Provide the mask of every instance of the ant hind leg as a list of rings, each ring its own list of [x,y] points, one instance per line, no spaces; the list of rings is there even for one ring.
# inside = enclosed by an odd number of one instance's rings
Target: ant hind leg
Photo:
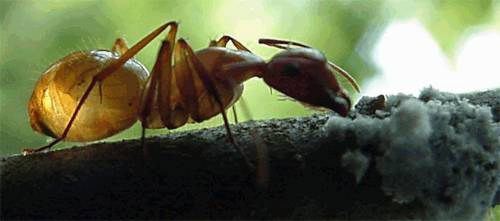
[[[137,43],[118,58],[104,67],[94,76],[84,92],[80,98],[71,117],[61,135],[49,144],[39,148],[35,149],[26,149],[22,151],[24,155],[40,152],[48,150],[53,146],[66,138],[73,123],[75,121],[78,114],[91,92],[94,87],[100,82],[104,80],[119,69],[127,61],[134,56],[148,44],[168,27],[177,26],[177,22],[168,22],[159,27],[153,31]]]

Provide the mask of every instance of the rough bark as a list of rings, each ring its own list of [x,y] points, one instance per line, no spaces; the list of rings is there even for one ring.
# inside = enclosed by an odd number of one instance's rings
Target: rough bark
[[[255,183],[266,181],[265,175],[249,171],[241,158],[228,143],[224,129],[220,127],[168,134],[147,139],[148,155],[144,156],[139,140],[129,140],[111,143],[99,143],[41,154],[5,157],[1,161],[1,219],[243,219],[390,219],[419,218],[430,219],[455,218],[470,219],[483,218],[487,209],[499,199],[494,200],[500,177],[500,149],[499,145],[500,89],[458,96],[433,91],[421,94],[417,106],[430,113],[434,110],[429,105],[470,105],[475,114],[485,108],[478,105],[486,105],[491,115],[480,128],[497,137],[478,137],[478,147],[456,149],[457,144],[444,137],[435,138],[436,128],[427,137],[429,147],[425,153],[433,163],[431,167],[416,165],[422,159],[404,158],[393,159],[391,154],[401,149],[391,148],[391,142],[382,129],[376,134],[369,134],[371,130],[357,130],[364,125],[377,127],[381,124],[393,125],[395,116],[405,120],[404,101],[412,98],[403,95],[390,97],[385,106],[378,106],[375,98],[363,98],[348,118],[330,117],[333,113],[314,115],[310,117],[248,122],[232,126],[237,141],[251,159],[256,159],[256,150],[267,149],[266,160],[255,162],[258,166],[267,165],[269,175],[265,185]],[[458,130],[477,115],[455,119],[450,111],[453,122],[449,124]],[[406,169],[414,167],[432,171],[428,174]],[[265,145],[258,145],[254,132],[260,137]],[[403,183],[414,178],[416,183]],[[417,183],[427,179],[428,183]]]

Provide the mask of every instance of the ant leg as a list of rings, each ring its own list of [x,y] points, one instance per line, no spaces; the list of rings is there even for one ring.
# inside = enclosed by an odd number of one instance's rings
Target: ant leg
[[[170,96],[172,77],[172,66],[171,61],[177,28],[177,26],[173,26],[166,39],[162,41],[155,63],[152,69],[151,74],[145,86],[139,112],[139,118],[142,122],[141,145],[142,146],[144,159],[150,159],[150,150],[146,144],[145,133],[146,128],[161,128],[166,127],[171,128],[170,119],[169,119],[171,111]]]
[[[168,34],[167,39],[163,41],[157,56],[157,58],[149,78],[143,92],[143,97],[139,113],[139,117],[144,126],[148,128],[162,128],[166,127],[172,129],[184,125],[188,119],[188,114],[183,106],[182,101],[173,97],[178,89],[172,80],[173,75],[172,66],[172,60],[175,43],[175,38],[177,30],[177,27],[172,27],[172,31]]]
[[[179,39],[177,43],[179,47],[178,55],[176,52],[176,59],[184,59],[188,63],[190,67],[190,71],[198,76],[209,93],[215,100],[223,117],[225,129],[226,129],[228,137],[231,143],[237,152],[241,155],[245,162],[248,168],[252,171],[254,170],[254,167],[240,146],[237,145],[230,128],[229,122],[227,117],[222,99],[222,97],[217,89],[215,84],[211,78],[203,65],[200,61],[196,56],[192,49],[187,43],[184,39]]]
[[[256,128],[250,129],[250,134],[253,138],[254,142],[256,146],[256,164],[255,168],[256,182],[257,186],[262,189],[266,189],[269,181],[269,166],[268,151],[267,147],[262,139],[258,134]],[[213,46],[225,47],[230,40],[237,49],[247,51],[247,52],[252,52],[244,46],[240,42],[229,36],[222,36],[216,43],[210,43],[215,45]],[[258,70],[262,68],[265,63],[259,62],[257,63],[242,63],[233,67],[233,70],[240,68],[243,70],[246,68],[254,69]],[[250,112],[248,107],[243,97],[240,98],[238,102],[243,110],[243,114],[247,120],[253,119]],[[235,105],[233,105],[233,111],[236,119]]]
[[[239,50],[250,52],[252,52],[241,43],[235,39],[230,36],[224,35],[217,41],[212,41],[210,44],[210,46],[222,47],[227,47],[227,43],[230,41],[232,42],[235,47]],[[236,124],[238,123],[238,119],[236,111],[236,107],[234,104],[232,107],[233,117],[234,115],[234,120]],[[240,98],[240,102],[241,100],[243,98]]]
[[[256,167],[255,165],[256,173],[255,171],[256,179],[256,183],[258,187],[262,190],[266,189],[269,182],[269,155],[267,146],[262,138],[259,134],[258,130],[255,125],[249,131],[252,138],[255,144],[256,156]],[[249,108],[242,96],[238,102],[240,105],[244,117],[248,120],[252,120],[253,118]],[[253,121],[251,124],[256,125]]]
[[[145,134],[146,136],[146,129],[145,125],[140,125],[142,126],[141,133],[141,144],[143,152],[143,158],[146,159],[150,159],[150,152],[148,147],[147,149],[145,138],[146,140]]]
[[[291,41],[274,39],[259,39],[259,43],[278,48],[283,49],[288,49],[290,45],[297,46],[305,48],[311,48],[311,47],[300,43]],[[349,73],[338,66],[332,62],[328,61],[329,66],[344,77],[358,93],[360,92],[360,88],[358,83],[356,81]]]
[[[115,70],[119,69],[122,65],[136,54],[141,50],[155,38],[168,27],[171,27],[171,30],[173,30],[172,26],[177,27],[177,22],[170,22],[161,26],[142,39],[131,48],[128,50],[116,60],[105,67],[94,77],[98,80],[103,80],[109,76],[109,75],[113,74]],[[170,31],[169,33],[169,34],[173,31]]]
[[[232,37],[231,36],[223,35],[218,41],[210,43],[210,46],[225,47],[226,47],[228,42],[231,41],[235,47],[239,50],[247,51],[248,52],[252,52],[241,43]]]
[[[120,55],[124,54],[128,49],[128,47],[126,41],[122,38],[117,38],[113,44],[111,51],[114,52],[118,53]],[[102,91],[102,82],[98,82],[99,92],[100,102],[102,105],[102,96],[103,98]]]
[[[250,112],[250,110],[246,102],[243,98],[242,96],[238,102],[240,103],[240,104],[243,114],[244,117],[248,120],[252,120],[253,118]]]
[[[256,164],[255,168],[256,182],[257,186],[262,189],[266,189],[269,181],[269,166],[268,151],[267,147],[261,137],[259,136],[256,128],[252,128],[250,131],[250,134],[253,138],[255,144],[256,156]],[[231,73],[246,70],[255,70],[262,73],[265,68],[265,62],[243,62],[239,63],[225,67],[227,73]],[[238,50],[252,52],[235,39],[229,36],[223,36],[216,42],[212,42],[213,46],[225,47],[230,40]],[[253,119],[244,99],[241,96],[238,102],[241,106],[245,118],[250,120]],[[233,111],[236,117],[235,106],[233,104]]]
[[[128,49],[128,47],[126,41],[122,38],[117,38],[114,43],[112,47],[112,51],[115,52],[119,53],[121,55],[125,53]]]
[[[232,109],[233,117],[234,115],[234,120],[235,124],[236,124],[240,123],[238,121],[237,113],[236,109],[235,104],[234,104],[231,109]]]
[[[131,48],[128,50],[116,60],[107,65],[94,76],[84,92],[81,97],[75,109],[62,134],[57,138],[49,144],[44,146],[37,149],[27,149],[23,150],[23,155],[39,152],[50,149],[50,148],[64,139],[68,134],[70,129],[80,110],[90,94],[90,93],[97,83],[102,81],[112,74],[117,70],[126,62],[136,54],[167,28],[167,27],[171,26],[175,26],[178,24],[175,22],[170,22],[163,25],[156,29],[137,43]]]
[[[237,49],[243,51],[252,52],[247,48],[240,42],[232,37],[228,35],[223,35],[218,41],[214,42],[211,42],[210,44],[217,47],[227,47],[227,42],[228,44],[230,40],[236,48]],[[238,118],[236,114],[236,104],[232,107],[234,117],[234,121],[237,125],[238,121]],[[243,99],[243,97],[241,97],[238,103],[240,102],[244,102]],[[244,111],[247,111],[248,113],[248,109]],[[250,118],[246,117],[248,118],[246,119],[252,119]]]

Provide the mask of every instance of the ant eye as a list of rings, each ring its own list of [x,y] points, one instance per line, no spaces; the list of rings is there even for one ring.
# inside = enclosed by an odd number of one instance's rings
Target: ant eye
[[[281,74],[292,77],[300,74],[301,72],[299,65],[298,65],[295,63],[287,63],[286,65],[285,63],[281,72]]]

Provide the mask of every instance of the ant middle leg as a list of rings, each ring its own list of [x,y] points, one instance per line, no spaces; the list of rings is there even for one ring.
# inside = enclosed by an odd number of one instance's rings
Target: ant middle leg
[[[239,50],[247,51],[248,52],[252,52],[247,48],[242,44],[242,43],[230,36],[226,35],[225,35],[220,38],[220,39],[216,41],[212,41],[209,46],[224,47],[226,47],[228,42],[231,41],[235,47]]]
[[[171,100],[172,76],[172,57],[178,25],[177,24],[173,24],[165,40],[163,40],[158,53],[157,58],[151,72],[151,74],[143,90],[143,94],[139,111],[139,118],[141,122],[142,131],[141,132],[141,145],[143,150],[143,154],[146,159],[150,158],[149,149],[146,144],[145,137],[146,128],[165,128],[163,127],[173,128],[178,127],[170,122],[176,122],[171,119],[171,106],[173,106],[170,101]],[[187,114],[184,118],[187,120]]]

